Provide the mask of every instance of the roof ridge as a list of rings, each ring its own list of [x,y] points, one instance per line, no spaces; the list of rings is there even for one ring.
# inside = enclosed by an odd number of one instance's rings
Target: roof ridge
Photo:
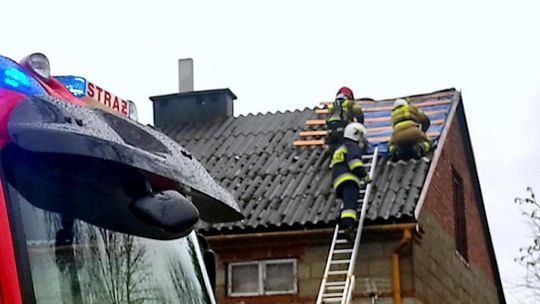
[[[238,116],[233,116],[235,119],[240,118],[255,117],[260,116],[275,115],[291,113],[299,112],[303,112],[308,110],[312,110],[315,111],[317,107],[315,106],[313,107],[305,107],[302,109],[292,109],[294,110],[288,109],[284,110],[280,110],[261,112],[253,113],[241,114]]]

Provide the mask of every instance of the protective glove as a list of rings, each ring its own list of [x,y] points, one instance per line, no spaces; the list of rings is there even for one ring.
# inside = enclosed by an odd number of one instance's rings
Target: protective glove
[[[371,177],[368,175],[367,174],[364,178],[364,183],[367,184],[371,183],[372,181]]]

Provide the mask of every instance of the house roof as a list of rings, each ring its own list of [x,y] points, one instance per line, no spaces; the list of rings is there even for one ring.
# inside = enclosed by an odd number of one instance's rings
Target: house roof
[[[210,121],[188,123],[162,130],[189,150],[221,185],[231,192],[237,200],[245,217],[245,221],[211,225],[203,222],[200,227],[206,234],[282,230],[316,227],[328,227],[334,224],[340,208],[330,187],[331,173],[328,168],[330,155],[322,146],[306,147],[295,147],[292,143],[298,139],[298,132],[306,129],[306,120],[322,118],[314,107],[301,110],[232,117]],[[424,159],[390,163],[383,157],[379,159],[365,225],[384,223],[404,222],[414,218],[414,211],[430,165],[430,156]],[[414,104],[421,107],[433,123],[428,131],[435,144],[445,126],[450,108],[458,99],[458,93],[454,88],[427,94],[406,97]],[[386,153],[386,142],[391,134],[390,113],[394,99],[367,101],[362,103],[371,151],[377,145],[380,151]]]

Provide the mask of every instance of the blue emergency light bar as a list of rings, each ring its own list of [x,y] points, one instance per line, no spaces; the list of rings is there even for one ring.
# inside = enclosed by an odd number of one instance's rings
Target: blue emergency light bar
[[[25,71],[14,61],[6,57],[0,55],[0,87],[22,93],[26,95],[35,96],[42,96],[47,95],[43,87],[32,77]]]
[[[86,96],[87,81],[85,78],[77,76],[54,76],[54,78],[60,82],[76,97],[81,97]]]

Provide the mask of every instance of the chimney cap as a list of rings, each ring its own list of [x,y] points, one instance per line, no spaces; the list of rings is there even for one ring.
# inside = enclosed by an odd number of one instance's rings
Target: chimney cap
[[[230,96],[233,100],[237,100],[237,96],[228,88],[223,88],[225,89],[216,89],[208,90],[196,91],[177,93],[169,94],[165,95],[151,96],[150,99],[155,102],[156,101],[164,100],[169,99],[173,97],[181,97],[192,96],[203,95],[216,94],[225,93]]]

